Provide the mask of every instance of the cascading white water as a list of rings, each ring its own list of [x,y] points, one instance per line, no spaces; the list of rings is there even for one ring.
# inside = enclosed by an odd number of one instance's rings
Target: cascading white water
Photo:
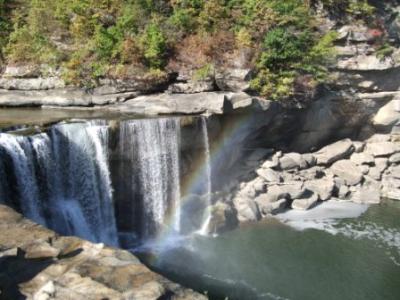
[[[48,226],[64,234],[75,235],[97,242],[104,242],[111,245],[118,245],[116,227],[113,208],[111,183],[108,165],[107,151],[108,143],[108,128],[106,122],[94,122],[59,125],[53,127],[49,134],[40,134],[29,137],[15,136],[8,134],[0,134],[0,150],[2,150],[0,157],[3,172],[1,172],[0,191],[8,197],[4,202],[20,206],[23,214],[37,222]],[[16,195],[8,196],[15,193],[9,190],[15,185]],[[7,157],[11,157],[11,164],[7,162]]]
[[[157,119],[133,120],[122,123],[120,132],[121,150],[128,159],[134,162],[135,171],[137,172],[136,184],[132,183],[137,189],[135,192],[140,195],[140,199],[135,199],[136,205],[141,201],[141,209],[139,209],[139,214],[145,214],[142,218],[142,236],[148,237],[155,233],[166,225],[172,226],[175,231],[180,232],[180,186],[179,163],[180,123],[179,118],[172,118],[164,119]],[[172,224],[168,224],[167,217],[172,218]]]
[[[46,223],[43,214],[41,205],[38,196],[38,186],[36,182],[37,181],[33,166],[33,154],[29,138],[20,137],[8,134],[0,134],[0,145],[3,151],[4,151],[2,157],[10,159],[11,166],[15,174],[15,179],[16,191],[20,200],[19,204],[23,214],[38,223],[45,225]],[[6,180],[4,177],[0,179],[2,182]],[[7,172],[3,172],[3,176],[6,176]],[[2,190],[5,190],[4,184]],[[7,162],[3,161],[3,165]]]
[[[212,191],[211,178],[211,167],[210,150],[208,133],[207,122],[206,118],[202,117],[201,120],[202,131],[204,148],[205,150],[205,167],[206,193],[205,198],[206,196],[206,205],[204,217],[203,216],[204,221],[199,231],[199,234],[204,235],[208,235],[208,230],[209,224],[211,220],[211,195]]]

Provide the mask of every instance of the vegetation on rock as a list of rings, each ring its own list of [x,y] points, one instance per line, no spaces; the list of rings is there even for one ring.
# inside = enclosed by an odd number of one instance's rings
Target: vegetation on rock
[[[254,77],[250,85],[255,92],[273,99],[283,98],[310,90],[326,78],[327,68],[335,54],[332,50],[336,34],[332,31],[322,31],[318,25],[320,21],[315,10],[316,2],[322,3],[328,11],[364,20],[373,14],[374,8],[365,0],[323,0],[319,1],[305,0],[211,0],[207,1],[197,0],[16,0],[0,0],[0,57],[3,64],[31,64],[61,67],[62,76],[68,83],[90,87],[97,85],[100,77],[131,78],[144,77],[148,79],[164,77],[166,73],[181,70],[194,70],[193,79],[202,79],[220,67],[228,67],[242,55],[246,54],[245,67],[254,68]],[[386,56],[389,50],[385,47],[381,51],[382,56]]]

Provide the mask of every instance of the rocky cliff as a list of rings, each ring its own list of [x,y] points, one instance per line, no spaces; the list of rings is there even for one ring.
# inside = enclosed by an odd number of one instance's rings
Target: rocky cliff
[[[0,237],[0,299],[94,299],[141,299],[145,300],[154,299],[207,299],[206,297],[193,291],[180,286],[151,271],[129,252],[107,247],[102,244],[93,244],[75,237],[63,237],[26,219],[8,207],[0,205],[0,228],[2,233]]]

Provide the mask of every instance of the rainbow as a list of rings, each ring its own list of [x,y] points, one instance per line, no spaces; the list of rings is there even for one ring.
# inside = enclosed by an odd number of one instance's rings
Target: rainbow
[[[196,160],[192,164],[192,168],[188,176],[182,179],[181,186],[182,195],[189,195],[198,189],[198,187],[204,184],[204,177],[206,173],[207,164],[210,164],[211,169],[216,169],[221,168],[221,162],[226,160],[226,156],[229,151],[230,150],[237,145],[237,141],[241,139],[248,130],[249,126],[252,126],[254,120],[253,119],[251,114],[242,114],[232,118],[231,118],[218,135],[211,133],[214,142],[212,143],[210,151],[210,161],[207,163],[205,155],[199,155]],[[166,248],[172,244],[180,241],[180,239],[176,237],[176,232],[174,231],[175,217],[175,211],[180,210],[176,208],[166,215],[164,221],[164,225],[162,229],[150,243],[151,250],[153,246],[158,245],[154,248]],[[189,198],[184,196],[179,201],[181,209],[185,205]],[[201,118],[207,118],[202,116]]]

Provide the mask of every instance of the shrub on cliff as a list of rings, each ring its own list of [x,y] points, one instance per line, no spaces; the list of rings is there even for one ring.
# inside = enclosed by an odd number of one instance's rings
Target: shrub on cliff
[[[47,64],[63,67],[64,78],[71,84],[93,87],[103,77],[118,77],[129,78],[154,74],[164,74],[169,71],[186,70],[197,70],[200,75],[205,70],[235,66],[235,64],[253,68],[255,76],[251,84],[255,92],[274,99],[283,98],[294,95],[299,82],[308,82],[301,90],[307,86],[311,87],[326,78],[326,68],[332,57],[333,33],[323,34],[318,29],[318,23],[313,10],[315,2],[322,3],[329,10],[337,10],[341,15],[359,19],[373,13],[373,7],[365,0],[285,0],[169,0],[26,0],[10,1],[0,0],[0,30],[0,47],[6,61],[13,63]],[[390,51],[382,48],[383,55]],[[245,61],[238,63],[238,58]]]

